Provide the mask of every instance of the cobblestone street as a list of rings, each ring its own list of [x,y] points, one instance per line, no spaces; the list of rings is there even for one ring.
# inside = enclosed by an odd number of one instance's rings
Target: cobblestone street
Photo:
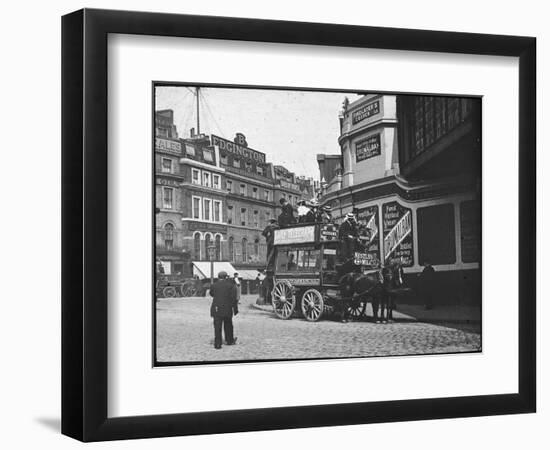
[[[446,326],[411,321],[386,324],[375,324],[367,321],[343,323],[328,319],[313,324],[297,317],[286,321],[279,319],[271,312],[253,307],[255,296],[242,296],[238,317],[234,317],[235,335],[239,338],[236,346],[223,346],[221,350],[213,349],[213,327],[209,312],[211,297],[160,299],[157,303],[157,358],[159,362],[188,362],[207,361],[326,358],[353,357],[468,352],[480,350],[481,342],[478,325],[453,325]]]

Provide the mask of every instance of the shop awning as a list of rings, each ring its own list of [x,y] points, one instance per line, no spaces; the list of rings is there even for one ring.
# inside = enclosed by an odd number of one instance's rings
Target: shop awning
[[[256,280],[256,279],[259,273],[260,274],[260,278],[258,279],[262,280],[266,277],[257,270],[242,269],[236,271],[239,273],[239,277],[243,279],[244,280]]]
[[[210,278],[211,267],[211,263],[208,261],[193,261],[193,274],[198,276],[201,279],[206,278]],[[225,271],[229,277],[233,277],[233,273],[238,272],[229,262],[214,262],[214,278],[217,278],[218,273],[221,271]]]

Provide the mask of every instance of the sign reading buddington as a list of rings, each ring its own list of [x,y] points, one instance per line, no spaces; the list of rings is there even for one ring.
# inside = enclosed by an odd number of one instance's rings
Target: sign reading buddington
[[[315,241],[315,225],[310,226],[290,228],[276,229],[274,236],[274,245],[285,245],[306,243],[310,243]]]
[[[228,152],[241,157],[253,160],[260,163],[265,163],[266,159],[266,155],[265,154],[249,148],[244,145],[224,139],[215,135],[211,135],[211,141],[213,146],[218,146],[220,150]],[[241,134],[242,137],[241,142],[246,143],[244,137],[245,136]]]

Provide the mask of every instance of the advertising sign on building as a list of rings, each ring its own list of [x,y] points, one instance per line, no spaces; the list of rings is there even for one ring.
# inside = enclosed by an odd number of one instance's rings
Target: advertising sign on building
[[[233,154],[240,157],[253,160],[260,163],[266,163],[266,156],[265,154],[249,148],[248,147],[235,142],[230,141],[212,134],[211,138],[213,146],[217,146],[221,151],[225,151]],[[240,135],[239,142],[246,143],[245,136],[239,133],[238,136]]]
[[[160,138],[156,138],[155,142],[155,146],[157,150],[158,150],[177,155],[181,155],[181,143],[171,140]]]
[[[297,244],[313,242],[315,241],[315,225],[310,226],[278,229],[275,230],[274,239],[274,245],[282,245]]]
[[[354,125],[370,117],[379,113],[380,111],[380,106],[379,101],[375,101],[364,106],[360,108],[352,113],[352,124]]]
[[[381,139],[380,134],[375,134],[359,141],[355,143],[356,157],[356,162],[360,162],[367,159],[377,156],[381,154]]]
[[[377,205],[373,205],[361,210],[358,215],[359,223],[365,227],[367,231],[367,236],[368,240],[366,240],[365,261],[362,265],[374,268],[380,268],[380,239],[378,223],[379,225],[379,209]]]
[[[413,241],[412,214],[412,209],[401,206],[398,202],[392,202],[383,205],[383,243],[384,261],[386,264],[395,260],[399,260],[403,266],[409,267],[414,264]]]

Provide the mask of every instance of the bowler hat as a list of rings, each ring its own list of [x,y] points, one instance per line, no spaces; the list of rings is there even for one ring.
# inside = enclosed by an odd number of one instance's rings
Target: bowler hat
[[[227,278],[228,275],[227,272],[223,271],[220,271],[218,274],[218,279],[223,279]]]

